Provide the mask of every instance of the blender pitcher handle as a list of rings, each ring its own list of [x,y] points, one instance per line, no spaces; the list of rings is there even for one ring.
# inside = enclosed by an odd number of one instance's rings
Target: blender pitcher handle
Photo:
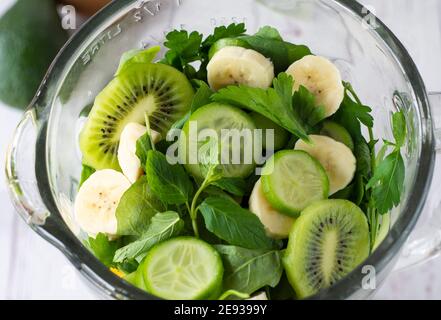
[[[395,269],[403,269],[431,259],[438,256],[441,252],[441,197],[440,193],[441,187],[441,92],[433,92],[428,94],[431,108],[435,138],[436,158],[435,170],[431,187],[423,212],[417,225],[403,249],[399,260]]]
[[[45,224],[44,223],[48,213],[38,190],[37,181],[35,173],[35,164],[36,144],[38,136],[38,123],[35,109],[31,108],[26,111],[15,132],[13,140],[9,147],[6,162],[6,176],[10,194],[13,203],[16,210],[27,223],[32,226]]]

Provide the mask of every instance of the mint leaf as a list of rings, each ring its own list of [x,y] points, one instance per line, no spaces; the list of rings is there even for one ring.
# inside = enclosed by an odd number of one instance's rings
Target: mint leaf
[[[81,179],[80,177],[79,187],[81,187],[84,182],[94,173],[97,171],[93,168],[84,164],[82,166]]]
[[[277,250],[251,250],[235,246],[217,245],[215,247],[220,254],[222,258],[225,270],[224,280],[223,281],[225,290],[236,290],[245,293],[250,294],[266,286],[276,287],[281,278],[283,270],[281,259],[281,252]]]
[[[279,246],[280,242],[274,240],[267,237],[263,226],[258,217],[249,211],[243,208],[235,202],[222,198],[209,197],[198,207],[204,218],[205,224],[207,229],[218,237],[226,241],[230,244],[239,246],[250,249],[272,249]]]
[[[110,241],[105,234],[98,233],[95,238],[89,237],[85,244],[92,252],[96,257],[99,260],[106,266],[109,267],[113,266],[113,258],[116,252],[121,246],[121,240]]]
[[[147,49],[136,49],[126,52],[122,55],[118,69],[115,75],[116,77],[122,72],[129,66],[136,63],[151,63],[155,58],[161,49],[159,46],[155,46]]]
[[[217,102],[231,104],[236,106],[254,111],[266,117],[298,137],[304,140],[308,140],[307,131],[302,121],[294,110],[293,105],[292,96],[293,80],[291,76],[285,73],[280,73],[278,77],[273,81],[274,87],[268,89],[252,88],[244,85],[234,86],[230,86],[221,90],[213,95],[212,99]]]
[[[241,178],[223,178],[219,180],[218,180],[213,183],[214,186],[216,186],[221,189],[228,192],[233,195],[241,197],[242,195],[243,197],[247,190],[247,185],[245,180]]]
[[[151,138],[149,132],[147,132],[137,140],[136,145],[136,156],[140,159],[141,165],[144,169],[147,161],[147,156],[149,151],[154,149],[152,147]]]
[[[326,118],[325,110],[323,106],[319,106],[316,104],[315,97],[308,89],[301,85],[298,90],[294,93],[293,98],[293,104],[294,108],[303,122],[312,127],[316,125],[321,121]]]
[[[116,262],[122,262],[128,259],[134,259],[140,263],[152,246],[158,243],[178,235],[182,230],[184,226],[184,222],[175,211],[167,211],[169,212],[159,213],[153,217],[149,228],[139,239],[116,251],[113,261]]]
[[[380,214],[385,214],[394,207],[398,205],[401,199],[401,194],[404,188],[405,170],[404,162],[399,149],[394,151],[383,160],[377,167],[374,175],[367,185],[367,189],[372,189],[372,196],[375,202],[375,206]]]
[[[152,192],[162,201],[168,204],[183,204],[189,201],[190,196],[193,190],[193,186],[188,176],[182,166],[178,164],[174,165],[169,164],[165,156],[160,152],[151,150],[148,153],[146,168],[146,174]]]
[[[156,197],[152,193],[146,178],[144,175],[128,189],[123,195],[118,205],[116,212],[116,218],[118,223],[117,230],[119,235],[130,235],[139,236],[148,229],[152,217],[156,214],[165,210],[166,209],[163,203]]]
[[[202,46],[203,48],[207,48],[209,49],[213,44],[219,40],[226,38],[234,38],[243,34],[246,32],[245,24],[243,23],[238,24],[232,23],[231,25],[225,26],[216,27],[214,30],[213,34],[209,36],[203,41]]]
[[[393,134],[395,139],[395,143],[397,148],[401,148],[404,145],[405,141],[407,128],[406,127],[406,122],[404,114],[401,110],[400,112],[397,112],[392,115],[392,126]]]

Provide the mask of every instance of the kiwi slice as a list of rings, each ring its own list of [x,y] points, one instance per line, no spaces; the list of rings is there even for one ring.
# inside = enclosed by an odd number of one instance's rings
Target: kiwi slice
[[[348,274],[368,257],[369,251],[369,233],[367,220],[362,210],[350,201],[337,199],[319,201],[306,208],[297,220],[291,231],[287,248],[283,262],[288,279],[300,299],[313,295],[324,288],[331,286]]]
[[[80,136],[80,147],[83,154],[83,163],[96,169],[120,169],[117,158],[117,152],[121,133],[127,123],[134,122],[145,124],[146,113],[150,122],[150,127],[164,136],[174,122],[181,118],[189,111],[194,93],[193,89],[188,79],[180,72],[172,67],[163,64],[135,63],[126,68],[116,77],[112,80],[96,98],[88,120]]]

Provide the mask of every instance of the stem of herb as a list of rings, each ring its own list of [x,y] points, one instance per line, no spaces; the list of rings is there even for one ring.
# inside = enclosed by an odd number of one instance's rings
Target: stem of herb
[[[195,235],[195,236],[199,238],[199,235],[197,223],[197,216],[198,208],[196,207],[198,198],[205,189],[209,184],[209,177],[207,176],[195,194],[194,198],[193,198],[191,206],[189,209],[189,213],[192,221],[192,225]]]
[[[145,113],[145,121],[148,134],[150,140],[150,144],[153,151],[156,151],[155,146],[155,145],[152,140],[151,134],[151,130],[150,126],[149,117],[147,113]]]
[[[217,299],[220,300],[224,300],[230,296],[234,295],[235,296],[242,299],[247,299],[251,296],[249,294],[240,292],[235,290],[227,290]]]

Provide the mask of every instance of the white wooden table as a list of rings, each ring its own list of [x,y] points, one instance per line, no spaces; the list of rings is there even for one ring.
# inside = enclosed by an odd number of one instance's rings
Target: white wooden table
[[[0,299],[90,299],[97,298],[62,254],[35,234],[15,213],[9,201],[5,184],[0,182]],[[377,15],[394,31],[408,49],[418,65],[429,90],[441,90],[441,0],[363,0],[363,4],[375,6]],[[378,291],[377,298],[384,299],[441,299],[441,257],[421,266],[390,275],[383,287]],[[0,156],[0,168],[4,168],[4,155],[14,129],[20,118],[20,112],[0,104]],[[13,0],[2,0],[0,4],[1,13]]]

